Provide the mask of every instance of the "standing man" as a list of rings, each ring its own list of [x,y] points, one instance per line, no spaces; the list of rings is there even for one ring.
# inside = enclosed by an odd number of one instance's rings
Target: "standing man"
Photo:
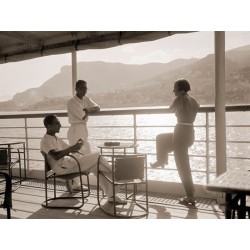
[[[90,113],[99,111],[100,107],[96,103],[86,96],[87,90],[87,82],[83,80],[77,80],[75,88],[76,92],[75,96],[68,100],[67,104],[68,120],[71,125],[70,126],[67,135],[70,145],[75,145],[80,138],[84,141],[84,146],[81,150],[81,153],[85,154],[89,154],[91,152],[90,145],[88,141],[88,131],[87,127],[88,115]],[[73,189],[77,189],[79,186],[79,181],[74,180]]]

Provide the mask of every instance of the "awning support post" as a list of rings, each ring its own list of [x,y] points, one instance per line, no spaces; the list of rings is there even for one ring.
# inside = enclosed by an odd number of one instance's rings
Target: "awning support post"
[[[216,174],[217,176],[221,174],[227,170],[226,145],[226,124],[225,91],[225,31],[215,31],[214,35],[215,37],[215,120],[216,142]]]
[[[75,84],[77,80],[77,56],[76,51],[73,51],[72,54],[72,94],[74,97],[75,93]]]

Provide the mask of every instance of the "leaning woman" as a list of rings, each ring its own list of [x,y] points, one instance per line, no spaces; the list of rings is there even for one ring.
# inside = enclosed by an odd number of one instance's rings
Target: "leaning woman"
[[[189,147],[193,145],[194,141],[194,128],[193,124],[195,120],[199,106],[196,100],[191,96],[187,92],[191,90],[189,82],[185,79],[178,79],[174,84],[174,89],[173,91],[176,97],[170,107],[169,106],[170,111],[174,112],[177,118],[177,123],[174,130],[173,143],[174,152],[174,156],[178,172],[183,185],[185,190],[186,196],[178,201],[184,205],[195,205],[194,193],[195,191],[191,171],[188,152]]]

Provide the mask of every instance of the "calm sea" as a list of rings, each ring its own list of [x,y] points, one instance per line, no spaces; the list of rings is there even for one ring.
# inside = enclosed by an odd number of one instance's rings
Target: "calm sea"
[[[205,130],[206,119],[204,114],[201,113],[197,115],[195,126],[195,133],[196,141],[189,151],[194,180],[198,184],[203,184],[206,177],[206,172],[207,165],[211,174],[210,178],[214,179],[215,165],[215,143],[214,114],[209,114],[209,143],[205,143],[206,137],[206,128]],[[228,142],[227,143],[228,168],[236,168],[249,169],[249,159],[243,159],[248,157],[250,150],[250,112],[227,112],[226,117],[228,127],[226,133]],[[133,141],[134,136],[133,119],[132,115],[119,115],[117,116],[93,116],[89,117],[88,125],[89,129],[89,141],[91,145],[92,151],[98,151],[97,146],[106,141]],[[148,162],[155,162],[155,137],[160,133],[173,132],[176,121],[174,114],[161,114],[159,115],[137,115],[136,120],[137,126],[138,152],[148,153]],[[30,148],[29,155],[30,159],[42,159],[40,153],[39,148],[40,140],[45,132],[42,118],[33,118],[28,120],[28,136],[31,138],[28,143]],[[25,137],[25,130],[18,127],[24,127],[24,119],[3,119],[0,125],[0,141],[10,140],[1,137],[13,136],[20,139]],[[165,180],[180,181],[176,169],[174,159],[171,153],[169,159],[169,164],[165,169],[149,170],[149,179]],[[66,118],[60,118],[62,126],[59,136],[66,139],[69,124]],[[43,168],[40,162],[35,161],[30,163],[30,168]],[[206,157],[207,148],[208,146],[209,157]],[[7,112],[1,112],[0,114],[7,114]],[[16,141],[19,139],[11,139]]]

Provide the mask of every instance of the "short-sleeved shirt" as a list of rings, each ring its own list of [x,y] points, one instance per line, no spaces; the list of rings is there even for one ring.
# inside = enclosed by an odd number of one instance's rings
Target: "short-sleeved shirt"
[[[68,100],[67,104],[68,120],[70,124],[82,123],[86,123],[88,119],[89,118],[87,118],[83,120],[82,118],[83,118],[85,114],[86,113],[82,110],[86,108],[98,107],[98,105],[90,98],[86,96],[84,96],[81,100],[76,94],[75,96]]]
[[[170,107],[168,108],[173,111],[174,111],[177,118],[178,123],[184,123],[193,124],[194,121],[196,117],[199,106],[200,106],[194,98],[186,93],[183,95],[177,96]]]
[[[69,156],[65,156],[58,160],[54,160],[48,153],[52,150],[59,151],[68,148],[68,144],[66,143],[60,138],[56,136],[52,136],[47,134],[45,134],[42,139],[40,143],[40,150],[44,152],[47,156],[47,159],[49,164],[54,172],[58,174],[63,174],[74,173],[79,171],[75,159]],[[90,170],[94,173],[96,173],[97,169],[97,165],[100,154],[99,152],[95,152],[97,153],[93,153],[84,155],[78,154],[76,153],[74,156],[78,161],[80,165],[82,171],[90,171]],[[112,168],[108,162],[104,159],[103,158],[101,165],[101,169],[104,171],[108,171],[108,172],[112,171]]]
[[[60,164],[63,159],[63,158],[57,161],[52,158],[48,153],[52,150],[59,151],[65,149],[69,147],[70,146],[66,143],[60,138],[56,136],[52,136],[47,134],[45,134],[42,139],[40,143],[40,150],[44,152],[47,156],[48,162],[52,169],[53,169]]]

